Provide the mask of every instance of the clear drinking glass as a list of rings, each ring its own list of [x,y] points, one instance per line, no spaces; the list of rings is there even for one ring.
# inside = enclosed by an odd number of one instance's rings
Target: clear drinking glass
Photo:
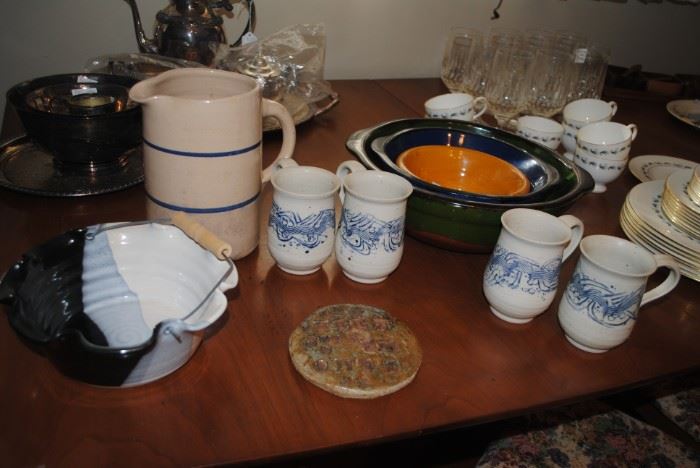
[[[488,103],[488,110],[496,119],[500,127],[507,128],[512,119],[525,110],[527,102],[527,93],[529,85],[532,60],[532,54],[528,48],[516,45],[508,47],[500,47],[494,52],[484,94]]]
[[[464,75],[464,78],[460,86],[461,92],[468,93],[475,97],[483,96],[486,79],[490,65],[490,59],[488,52],[487,44],[483,40],[474,43],[474,45],[469,66]]]
[[[573,79],[574,64],[572,51],[552,46],[548,48],[539,48],[534,53],[529,86],[527,92],[527,112],[533,115],[545,117],[552,117],[561,111],[568,101],[570,86]]]
[[[480,51],[482,40],[482,36],[481,32],[475,29],[456,27],[452,29],[446,45],[442,63],[441,74],[442,81],[451,92],[458,92],[463,91],[463,82],[465,81],[466,75],[471,68],[471,64],[478,55],[475,51]]]
[[[556,33],[548,30],[536,29],[525,31],[523,38],[524,42],[532,51],[534,53],[552,48],[556,42],[555,39]]]
[[[600,98],[604,84],[610,54],[607,49],[593,45],[586,45],[575,50],[574,62],[575,72],[571,87],[569,91],[569,101],[585,98]]]
[[[495,51],[501,48],[510,48],[521,42],[521,35],[519,31],[511,28],[492,28],[487,39],[481,41],[480,46],[475,47],[469,69],[462,86],[464,92],[468,93],[474,96],[483,96],[485,92],[486,84],[489,75],[493,57]]]

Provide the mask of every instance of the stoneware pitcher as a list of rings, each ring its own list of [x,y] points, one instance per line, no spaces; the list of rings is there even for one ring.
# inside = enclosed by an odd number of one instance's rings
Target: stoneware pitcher
[[[259,86],[253,78],[224,70],[183,68],[169,71],[136,84],[130,89],[130,98],[142,104],[145,187],[148,199],[147,212],[149,218],[170,218],[177,212],[186,212],[231,245],[233,259],[245,256],[256,248],[259,238],[259,197],[263,183],[269,180],[273,166],[279,159],[291,157],[295,144],[295,130],[292,118],[281,104],[262,98]],[[265,115],[279,119],[283,140],[280,152],[270,166],[262,171],[262,119]]]

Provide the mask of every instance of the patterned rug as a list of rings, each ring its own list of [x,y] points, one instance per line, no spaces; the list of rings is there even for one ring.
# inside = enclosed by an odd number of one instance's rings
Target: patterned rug
[[[478,462],[477,467],[664,467],[700,467],[700,455],[665,433],[622,412],[596,404],[588,404],[584,406],[579,405],[558,411],[544,413],[529,417],[525,432],[498,440],[492,443]]]

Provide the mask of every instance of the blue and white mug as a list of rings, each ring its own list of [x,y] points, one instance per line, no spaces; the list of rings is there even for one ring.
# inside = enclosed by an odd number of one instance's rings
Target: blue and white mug
[[[672,291],[680,280],[679,266],[671,256],[650,253],[643,248],[627,240],[607,235],[592,235],[583,239],[580,244],[581,256],[559,304],[558,318],[568,341],[578,348],[591,353],[602,353],[622,343],[629,337],[636,321],[640,307]],[[648,277],[660,267],[667,267],[669,272],[665,280],[653,289],[645,292]]]
[[[502,229],[495,247],[484,273],[483,282],[484,293],[493,314],[505,321],[512,323],[526,323],[545,311],[551,305],[557,290],[561,264],[568,258],[578,245],[583,234],[583,222],[570,214],[557,217],[542,211],[522,208],[507,210],[501,217]]]
[[[293,159],[283,159],[276,163],[271,180],[274,189],[272,205],[268,219],[267,242],[270,253],[282,270],[291,274],[304,275],[316,272],[332,254],[335,235],[335,195],[339,190],[340,182],[337,176],[331,172],[321,168],[309,166],[298,166]]]
[[[381,282],[398,267],[403,253],[405,216],[407,200],[413,189],[411,184],[404,178],[388,172],[367,169],[356,161],[344,161],[335,172],[342,181],[340,193],[342,209],[335,245],[336,258],[345,275],[354,281],[371,284]]]

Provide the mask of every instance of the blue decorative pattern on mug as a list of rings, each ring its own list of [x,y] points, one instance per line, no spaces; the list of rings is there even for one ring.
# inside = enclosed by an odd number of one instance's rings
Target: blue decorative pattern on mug
[[[372,215],[365,213],[355,213],[344,208],[342,212],[339,230],[342,243],[361,255],[368,255],[379,248],[380,244],[386,252],[393,252],[397,250],[401,247],[403,239],[404,222],[402,217],[386,222],[378,219]]]
[[[624,325],[630,321],[636,320],[639,306],[644,290],[644,285],[634,291],[627,293],[615,291],[614,286],[605,284],[595,280],[577,270],[570,281],[565,294],[567,302],[577,311],[585,312],[594,321],[606,327],[615,327]]]
[[[543,299],[550,293],[555,292],[557,288],[561,259],[556,257],[542,264],[497,245],[488,263],[484,278],[488,285],[496,285],[523,292],[533,295],[538,295]]]
[[[273,201],[268,223],[273,228],[278,239],[282,242],[287,242],[293,246],[303,247],[307,249],[315,248],[328,238],[327,229],[333,229],[335,222],[335,213],[333,209],[326,209],[303,218],[294,212],[283,210]]]

